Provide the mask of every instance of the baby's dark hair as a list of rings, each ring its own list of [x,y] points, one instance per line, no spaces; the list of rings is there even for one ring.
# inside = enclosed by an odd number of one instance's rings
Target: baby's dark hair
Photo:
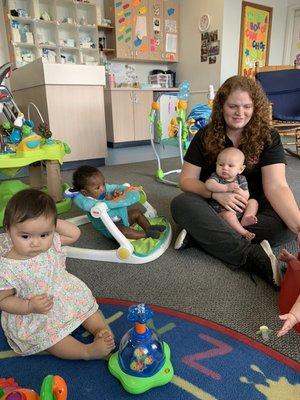
[[[54,223],[56,226],[57,216],[57,212],[55,203],[53,199],[47,194],[39,190],[35,189],[25,189],[15,194],[9,201],[5,209],[3,225],[7,231],[11,226],[25,221],[29,219],[34,219],[43,216],[53,218]]]
[[[87,165],[83,165],[76,170],[73,175],[73,188],[78,191],[82,191],[81,190],[86,188],[88,179],[92,176],[100,174],[104,181],[104,177],[103,175],[97,168]]]

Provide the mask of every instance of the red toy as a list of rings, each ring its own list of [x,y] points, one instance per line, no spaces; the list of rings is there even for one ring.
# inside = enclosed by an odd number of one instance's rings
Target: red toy
[[[289,313],[300,293],[300,251],[298,254],[298,260],[296,259],[292,260],[288,262],[288,266],[282,282],[279,297],[279,305],[280,313],[283,314]],[[300,334],[300,322],[293,327]]]
[[[48,375],[43,380],[40,392],[40,396],[34,391],[30,389],[20,387],[13,378],[0,378],[0,400],[67,400],[67,387],[66,383],[63,378],[57,375]]]

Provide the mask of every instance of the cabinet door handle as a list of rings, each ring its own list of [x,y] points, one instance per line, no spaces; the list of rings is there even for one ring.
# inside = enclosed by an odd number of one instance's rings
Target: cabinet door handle
[[[138,51],[136,49],[135,54],[136,57],[138,55]]]
[[[165,58],[165,54],[162,52],[161,54],[161,58],[164,59]]]
[[[133,103],[137,103],[138,101],[137,100],[137,96],[136,92],[131,92],[132,96],[132,99]]]

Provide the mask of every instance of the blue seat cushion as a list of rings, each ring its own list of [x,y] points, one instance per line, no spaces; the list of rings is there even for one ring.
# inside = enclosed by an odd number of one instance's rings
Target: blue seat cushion
[[[269,100],[272,104],[273,119],[289,121],[300,121],[300,69],[292,69],[290,70],[274,71],[257,73],[256,78],[261,84]]]

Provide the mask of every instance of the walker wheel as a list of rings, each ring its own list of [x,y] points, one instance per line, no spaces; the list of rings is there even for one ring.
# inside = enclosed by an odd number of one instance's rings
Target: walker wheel
[[[120,260],[125,260],[129,258],[130,256],[130,252],[127,248],[121,247],[117,249],[117,254],[118,258],[122,259]]]

